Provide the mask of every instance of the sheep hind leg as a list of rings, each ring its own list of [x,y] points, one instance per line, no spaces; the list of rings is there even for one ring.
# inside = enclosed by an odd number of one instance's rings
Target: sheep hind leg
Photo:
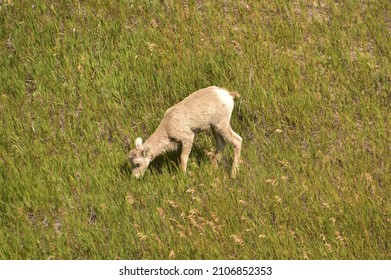
[[[216,141],[216,148],[214,156],[212,160],[212,163],[217,165],[217,163],[221,161],[222,156],[224,148],[225,148],[226,142],[224,138],[221,134],[216,131],[214,127],[212,127],[212,133]]]
[[[242,139],[238,134],[233,131],[229,124],[225,124],[217,128],[217,132],[221,134],[225,139],[234,145],[234,153],[232,166],[231,173],[231,177],[233,178],[236,176],[239,165],[240,156]]]

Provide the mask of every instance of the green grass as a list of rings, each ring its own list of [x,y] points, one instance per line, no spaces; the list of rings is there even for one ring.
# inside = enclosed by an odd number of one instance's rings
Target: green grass
[[[0,7],[0,259],[387,259],[391,258],[390,222],[391,64],[391,6],[389,1],[303,1],[169,1],[26,1],[4,0]],[[240,92],[232,118],[232,126],[243,138],[242,164],[237,179],[229,179],[228,174],[232,159],[232,146],[227,146],[221,167],[213,168],[206,155],[215,146],[211,136],[203,133],[197,137],[190,158],[187,176],[178,171],[175,155],[162,156],[141,181],[133,179],[126,164],[127,152],[133,148],[135,137],[147,138],[157,126],[166,109],[196,90],[211,85],[216,85]]]

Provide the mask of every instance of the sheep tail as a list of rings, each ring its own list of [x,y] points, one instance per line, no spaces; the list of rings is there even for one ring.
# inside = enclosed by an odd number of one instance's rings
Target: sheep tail
[[[239,93],[235,91],[232,91],[228,93],[234,98],[237,97],[240,97],[240,94]]]

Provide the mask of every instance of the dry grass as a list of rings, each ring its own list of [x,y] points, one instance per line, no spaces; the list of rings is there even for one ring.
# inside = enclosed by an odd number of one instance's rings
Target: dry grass
[[[178,1],[8,1],[0,3],[0,259],[390,259],[390,117],[390,34],[390,6],[389,1]],[[215,84],[240,92],[232,119],[232,126],[244,139],[241,169],[236,180],[229,179],[227,173],[231,164],[232,148],[228,146],[220,166],[214,167],[207,157],[214,143],[209,135],[199,135],[191,155],[187,177],[178,172],[175,154],[159,158],[142,181],[132,179],[125,160],[136,136],[146,137],[155,129],[165,110],[194,90]]]

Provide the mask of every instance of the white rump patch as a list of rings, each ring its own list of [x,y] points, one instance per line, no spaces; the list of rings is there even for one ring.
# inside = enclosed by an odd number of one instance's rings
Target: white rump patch
[[[218,96],[222,103],[226,105],[231,111],[233,110],[234,106],[233,96],[231,96],[229,92],[225,89],[221,88],[216,88],[214,91],[216,92]]]

